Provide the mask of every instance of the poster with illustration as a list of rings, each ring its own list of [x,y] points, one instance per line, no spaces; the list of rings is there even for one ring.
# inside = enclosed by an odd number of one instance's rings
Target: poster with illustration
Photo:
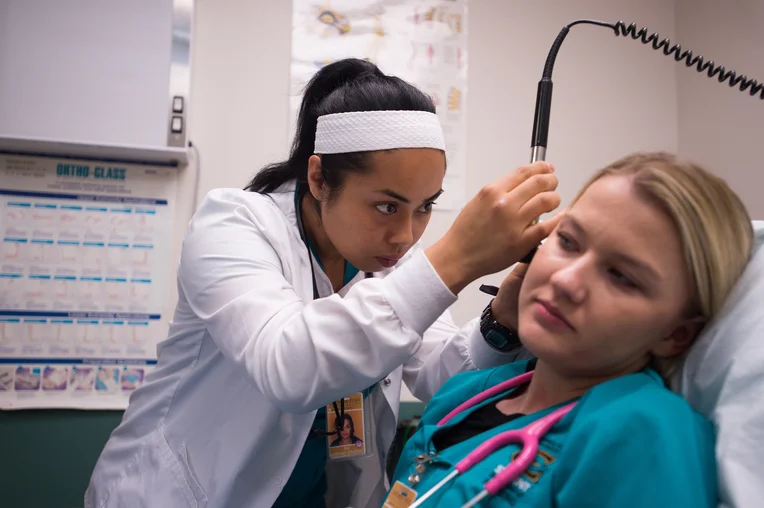
[[[337,431],[337,433],[327,436],[328,451],[330,460],[333,460],[367,455],[367,446],[365,442],[364,398],[363,394],[359,392],[327,406],[327,432],[331,433]]]
[[[293,9],[290,102],[290,118],[293,132],[304,88],[313,75],[324,66],[340,59],[351,57],[366,59],[378,65],[384,73],[397,76],[417,87],[432,98],[444,132],[448,165],[443,187],[445,191],[434,210],[458,210],[466,203],[466,118],[467,68],[467,0],[420,0],[403,2],[399,0],[293,0]]]
[[[165,338],[169,324],[168,291],[172,282],[166,266],[171,265],[174,209],[177,179],[177,168],[82,160],[0,154],[0,410],[35,408],[126,409],[129,397],[144,381],[144,377],[156,366],[156,344]]]

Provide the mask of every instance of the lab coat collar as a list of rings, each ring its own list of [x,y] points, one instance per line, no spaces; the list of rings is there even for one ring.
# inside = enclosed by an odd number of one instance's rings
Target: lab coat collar
[[[294,197],[294,193],[296,189],[296,181],[292,180],[284,184],[268,195],[274,202],[295,229],[297,231],[298,227],[296,213]]]

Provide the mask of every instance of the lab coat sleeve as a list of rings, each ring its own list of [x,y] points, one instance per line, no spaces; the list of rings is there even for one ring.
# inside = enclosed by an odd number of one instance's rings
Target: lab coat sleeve
[[[713,429],[710,423],[694,415],[692,422],[687,418],[668,418],[664,415],[655,415],[664,408],[656,407],[632,413],[627,409],[606,421],[588,422],[570,435],[565,445],[564,454],[570,458],[560,465],[562,484],[555,487],[556,506],[560,508],[572,508],[584,506],[605,506],[639,508],[672,507],[717,508],[717,493],[713,449]]]
[[[408,360],[420,348],[423,334],[456,299],[441,280],[421,251],[386,277],[360,281],[342,298],[337,295],[305,302],[285,277],[282,262],[267,233],[269,227],[284,227],[283,214],[280,221],[264,196],[255,206],[251,203],[256,197],[245,197],[214,190],[205,198],[191,223],[183,244],[178,273],[179,286],[192,311],[201,319],[212,339],[224,355],[247,370],[259,390],[277,407],[286,412],[305,413],[374,384]]]
[[[521,346],[514,350],[506,352],[501,352],[489,345],[480,333],[479,317],[473,319],[461,328],[456,325],[448,309],[424,334],[422,345],[412,358],[403,365],[403,380],[411,392],[417,399],[427,402],[447,380],[457,373],[475,369],[484,369],[507,364],[528,357],[526,350]]]

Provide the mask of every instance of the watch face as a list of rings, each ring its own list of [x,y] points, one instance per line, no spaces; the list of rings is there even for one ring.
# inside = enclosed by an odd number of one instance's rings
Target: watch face
[[[508,346],[508,341],[506,337],[501,333],[495,330],[488,330],[484,337],[489,344],[498,349],[504,349]]]

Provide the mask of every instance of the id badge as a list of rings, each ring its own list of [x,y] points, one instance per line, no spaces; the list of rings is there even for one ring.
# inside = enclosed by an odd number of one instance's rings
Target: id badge
[[[346,397],[342,400],[326,406],[327,422],[327,433],[335,433],[327,436],[328,459],[334,461],[358,458],[372,455],[373,432],[371,392],[365,398],[363,392],[358,392]]]
[[[417,492],[398,481],[396,481],[389,493],[383,505],[383,508],[407,508],[413,504],[417,496]]]

